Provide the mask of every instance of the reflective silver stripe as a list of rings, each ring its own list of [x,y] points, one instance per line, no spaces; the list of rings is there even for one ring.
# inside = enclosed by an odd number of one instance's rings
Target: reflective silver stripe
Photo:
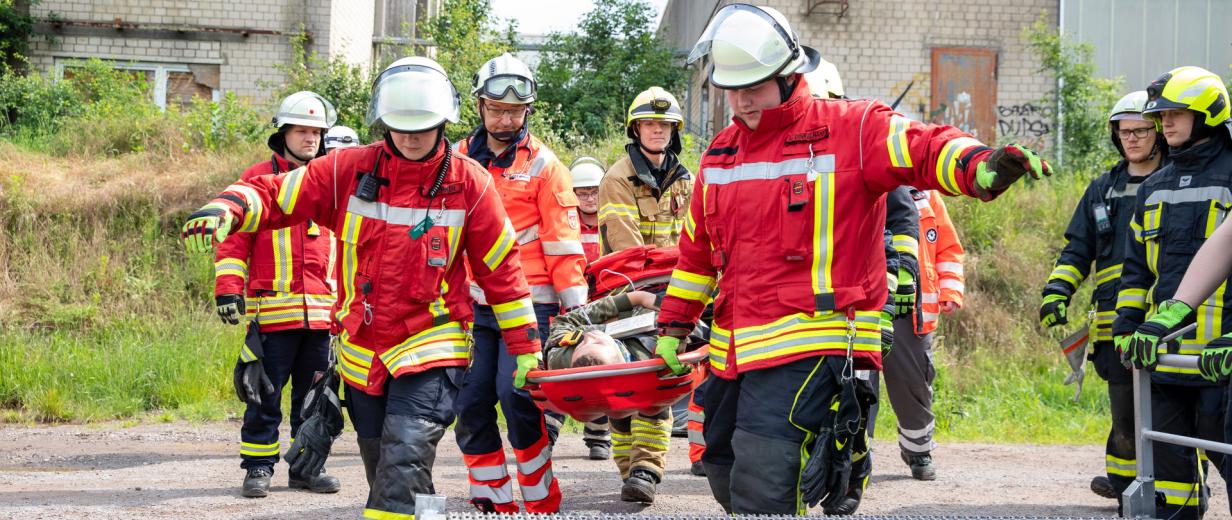
[[[507,481],[501,487],[492,487],[479,484],[470,484],[470,496],[473,498],[486,498],[497,504],[506,504],[513,501],[512,488],[511,483]]]
[[[539,483],[531,485],[522,484],[521,487],[523,499],[528,502],[533,502],[543,500],[548,497],[551,483],[555,480],[551,469],[549,468],[543,475]]]
[[[373,202],[367,202],[353,195],[348,202],[347,210],[355,214],[396,225],[414,226],[423,221],[426,217],[431,216],[434,226],[445,226],[460,227],[464,225],[466,214],[465,210],[446,210],[422,208],[411,208],[391,206],[385,203]]]
[[[687,416],[688,421],[699,422],[704,422],[705,418],[704,412],[699,412],[688,409]]]
[[[809,173],[808,165],[810,158],[800,158],[777,162],[765,162],[740,164],[731,168],[718,168],[712,167],[703,169],[704,183],[711,185],[723,185],[741,181],[758,180],[774,180],[784,176],[804,174]],[[813,160],[813,172],[829,172],[834,171],[835,158],[833,154],[815,156]]]
[[[539,226],[536,224],[517,232],[517,237],[516,241],[519,246],[524,245],[539,238]]]
[[[534,177],[539,175],[543,169],[549,162],[557,160],[557,158],[553,152],[545,147],[541,147],[538,151],[537,156],[532,163],[527,172],[529,176]]]
[[[586,233],[581,235],[580,239],[582,243],[600,243],[600,236],[597,234]]]
[[[783,340],[776,340],[766,345],[737,352],[737,362],[749,357],[757,356],[769,352],[822,343],[847,343],[847,337],[845,331],[836,331],[831,334],[811,334],[807,336]],[[853,343],[857,345],[871,345],[880,346],[880,336],[876,337],[855,337]]]
[[[469,473],[471,478],[477,481],[495,481],[509,476],[505,465],[496,465],[494,466],[482,466],[469,468]]]
[[[1162,190],[1151,192],[1144,205],[1150,205],[1162,202],[1173,204],[1197,202],[1206,202],[1210,200],[1232,201],[1232,190],[1226,187],[1218,186],[1208,186],[1204,187],[1189,188],[1174,190]]]
[[[939,314],[935,313],[925,312],[921,312],[921,317],[925,322],[929,322],[938,320]]]
[[[689,429],[688,432],[688,443],[704,446],[706,445],[703,433],[701,431]]]
[[[554,256],[577,255],[585,255],[581,241],[541,241],[541,246],[545,255]]]
[[[551,304],[560,302],[554,287],[551,285],[530,285],[530,291],[533,303],[547,303]]]
[[[899,443],[901,448],[906,451],[917,453],[928,453],[935,447],[935,443],[930,440],[930,441],[922,443],[915,442],[900,434],[899,437]]]
[[[522,475],[530,475],[534,473],[550,462],[550,450],[545,447],[538,455],[530,460],[523,462],[517,462],[518,472]]]
[[[469,292],[472,299],[477,303],[481,305],[487,305],[486,296],[482,290],[477,284],[472,282],[470,286]]]
[[[932,420],[922,428],[918,429],[907,429],[900,426],[897,428],[901,434],[911,438],[921,438],[931,435],[935,428],[935,420]]]
[[[939,296],[937,293],[925,293],[921,295],[921,299],[922,303],[929,304],[938,302]]]
[[[360,351],[355,347],[350,345],[345,341],[340,341],[341,348],[351,357],[355,359],[362,360],[370,364],[373,357],[373,353],[364,353]]]
[[[521,317],[528,316],[530,317],[530,321],[534,322],[535,320],[533,307],[529,305],[523,305],[515,306],[503,312],[496,310],[499,305],[492,308],[498,322],[504,322],[514,320]]]
[[[565,289],[559,292],[559,300],[560,304],[567,308],[578,306],[585,304],[587,299],[588,290],[587,286],[573,286]]]
[[[939,262],[935,264],[937,272],[953,273],[959,275],[963,275],[964,271],[963,264],[958,262]]]
[[[966,289],[964,283],[955,280],[947,279],[941,279],[940,282],[940,289],[947,289],[962,292]]]

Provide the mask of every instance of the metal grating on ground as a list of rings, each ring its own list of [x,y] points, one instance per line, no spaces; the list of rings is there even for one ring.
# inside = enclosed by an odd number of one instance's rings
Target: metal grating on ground
[[[447,520],[492,520],[498,516],[503,520],[673,520],[799,520],[803,517],[787,515],[701,515],[586,514],[575,513],[553,514],[531,514],[521,513],[513,514],[491,515],[475,512],[449,512]],[[829,517],[817,515],[806,518],[851,518],[863,520],[1120,520],[1109,517],[1064,517],[1054,516],[1038,517],[1016,516],[970,516],[948,515],[913,516],[891,515],[857,515],[853,517]]]

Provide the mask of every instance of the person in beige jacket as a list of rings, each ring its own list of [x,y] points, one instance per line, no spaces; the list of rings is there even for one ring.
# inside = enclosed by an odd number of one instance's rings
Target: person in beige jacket
[[[665,247],[677,245],[690,202],[693,179],[687,168],[680,164],[677,157],[681,150],[681,133],[684,121],[680,106],[675,97],[660,87],[651,87],[638,95],[627,110],[626,131],[631,141],[626,147],[627,155],[616,162],[606,173],[600,185],[599,201],[600,205],[599,221],[602,250],[604,254],[644,245]]]

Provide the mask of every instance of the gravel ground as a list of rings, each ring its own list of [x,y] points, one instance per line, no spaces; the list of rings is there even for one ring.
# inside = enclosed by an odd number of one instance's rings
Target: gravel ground
[[[238,421],[200,424],[176,423],[124,427],[114,424],[37,427],[0,426],[0,518],[358,518],[368,490],[352,432],[338,441],[328,470],[342,480],[342,492],[329,496],[287,490],[285,465],[278,466],[269,498],[247,499],[238,496],[242,473],[238,466]],[[1102,472],[1102,446],[948,444],[935,452],[939,478],[933,482],[915,482],[890,443],[877,443],[874,453],[878,463],[861,514],[975,516],[1115,516],[1114,502],[1097,497],[1088,490],[1089,478]],[[565,436],[556,448],[555,471],[564,493],[563,510],[582,513],[721,514],[703,478],[688,475],[687,445],[684,439],[673,439],[668,475],[653,506],[645,507],[619,501],[620,480],[611,461],[586,461],[581,437]],[[448,497],[450,510],[466,510],[466,471],[452,436],[447,435],[440,445],[435,478],[437,489]],[[1212,476],[1216,496],[1208,518],[1229,518],[1223,483]]]

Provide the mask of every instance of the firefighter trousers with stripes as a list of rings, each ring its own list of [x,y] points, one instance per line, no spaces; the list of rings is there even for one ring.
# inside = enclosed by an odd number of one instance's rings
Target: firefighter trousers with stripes
[[[264,353],[262,363],[265,372],[274,388],[274,392],[261,396],[263,403],[259,406],[248,405],[244,413],[241,431],[241,468],[248,469],[259,467],[273,467],[280,458],[279,429],[282,419],[281,397],[283,389],[289,381],[291,385],[290,425],[292,441],[302,421],[299,413],[316,372],[326,370],[328,362],[329,335],[327,330],[294,329],[260,334]]]

